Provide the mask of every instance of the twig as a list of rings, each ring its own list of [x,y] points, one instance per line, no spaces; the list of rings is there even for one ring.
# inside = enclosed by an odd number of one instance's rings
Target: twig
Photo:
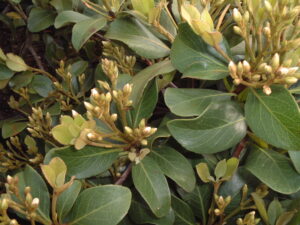
[[[131,172],[132,168],[132,162],[127,168],[123,174],[121,176],[115,183],[115,185],[122,185],[128,177]]]
[[[247,142],[247,138],[245,137],[237,146],[235,150],[236,151],[234,151],[232,156],[238,158],[239,158],[242,151],[245,147]]]

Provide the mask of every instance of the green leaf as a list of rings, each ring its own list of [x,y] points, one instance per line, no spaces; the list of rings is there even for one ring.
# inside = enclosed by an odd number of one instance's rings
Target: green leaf
[[[7,121],[3,123],[2,130],[2,137],[5,139],[16,135],[22,131],[27,127],[27,122],[9,121]]]
[[[19,180],[18,185],[21,197],[22,196],[24,196],[24,191],[25,187],[30,186],[31,188],[31,194],[33,198],[39,198],[40,201],[39,206],[36,212],[50,224],[51,224],[51,221],[49,216],[50,202],[50,198],[48,190],[46,184],[40,175],[31,167],[27,165],[23,171],[15,175],[19,178]]]
[[[175,150],[171,148],[166,146],[161,146],[163,147],[159,147],[152,150],[149,156],[155,160],[164,174],[173,180],[181,187],[182,187],[185,191],[190,192],[194,190],[196,181],[194,172],[192,167],[190,163],[185,157]]]
[[[268,212],[269,221],[271,225],[275,225],[275,223],[278,217],[283,213],[283,209],[280,203],[277,199],[275,199],[269,204],[268,209],[267,213]]]
[[[30,82],[30,87],[34,89],[40,96],[45,97],[46,97],[53,91],[52,82],[49,78],[41,75],[35,75],[33,78],[31,84]]]
[[[5,66],[6,65],[0,64],[0,80],[4,80],[9,79],[14,75],[14,72]]]
[[[43,174],[50,185],[50,186],[54,188],[58,188],[62,186],[65,182],[65,178],[67,170],[66,164],[65,163],[62,159],[58,157],[55,157],[51,159],[51,161],[46,165],[41,165],[41,169],[43,173]]]
[[[216,80],[224,78],[228,75],[228,69],[226,64],[223,59],[213,48],[208,45],[197,35],[192,31],[188,24],[181,24],[179,27],[179,31],[177,36],[172,46],[171,53],[171,59],[172,63],[176,69],[183,73],[183,77],[195,78],[196,79]]]
[[[246,165],[246,169],[250,171],[251,173],[268,186],[272,189],[280,193],[287,194],[295,193],[300,190],[300,175],[294,170],[293,166],[290,161],[287,157],[277,152],[270,150],[266,150],[258,147],[254,147],[250,152],[249,156],[247,158]]]
[[[224,160],[219,161],[216,166],[214,171],[215,177],[216,175],[216,180],[218,180],[225,175],[227,170],[227,166],[226,159],[222,159]]]
[[[57,15],[56,19],[55,20],[54,27],[58,29],[71,23],[78,23],[82,21],[91,18],[85,15],[74,11],[69,10],[67,11],[63,11]]]
[[[137,200],[133,199],[132,202],[129,212],[130,218],[137,224],[145,224],[164,225],[173,225],[174,223],[175,217],[174,212],[170,207],[169,213],[165,216],[161,218],[157,218],[147,206],[141,202]]]
[[[143,95],[137,105],[131,112],[133,119],[132,125],[133,127],[137,127],[142,119],[148,119],[152,114],[156,106],[158,99],[158,89],[156,80],[153,81],[153,82],[149,84],[148,89],[147,87],[143,94]]]
[[[66,216],[70,211],[76,200],[81,189],[82,185],[80,181],[75,180],[71,186],[66,190],[62,193],[60,194],[57,203],[57,212],[59,220],[63,222],[66,217]]]
[[[110,26],[105,36],[110,39],[118,40],[126,44],[132,49],[139,55],[146,58],[152,59],[161,58],[169,55],[170,50],[168,46],[166,45],[159,39],[147,29],[147,27],[137,20],[133,18],[119,18],[114,21]]]
[[[204,152],[209,154],[219,152],[227,149],[239,143],[246,134],[246,129],[247,129],[243,115],[239,107],[235,102],[226,101],[224,102],[217,102],[211,105],[198,117],[194,119],[178,119],[170,121],[167,125],[173,137],[185,148],[190,151],[203,154]]]
[[[189,204],[193,211],[195,216],[199,218],[202,223],[200,224],[205,224],[207,223],[208,215],[208,210],[210,205],[212,193],[212,189],[211,185],[207,184],[203,185],[199,185],[192,191],[194,192],[187,193],[180,189],[179,188],[179,192],[183,200]]]
[[[212,102],[229,100],[234,95],[231,93],[226,93],[214,90],[204,89],[198,89],[172,88],[168,88],[164,95],[166,104],[171,111],[173,113],[179,116],[187,117],[188,116],[198,116],[203,113]]]
[[[150,66],[136,74],[133,78],[131,82],[133,85],[133,89],[131,95],[131,100],[133,101],[133,105],[135,108],[138,104],[140,100],[141,96],[143,96],[144,90],[145,90],[148,83],[154,78],[159,75],[165,74],[171,72],[175,70],[170,61],[166,60],[168,61],[163,61]]]
[[[28,27],[29,31],[34,32],[38,32],[43,30],[47,28],[52,25],[53,25],[55,18],[55,13],[51,10],[46,9],[42,8],[33,8],[30,12],[28,20]]]
[[[175,213],[175,221],[174,225],[195,225],[195,219],[194,214],[192,210],[189,205],[179,198],[174,195],[172,195],[172,207]]]
[[[101,29],[106,25],[106,19],[102,17],[97,17],[99,18],[92,18],[84,20],[81,21],[75,24],[72,30],[72,43],[75,49],[75,50],[79,51],[80,49],[89,38],[95,33]]]
[[[78,179],[82,179],[94,176],[99,174],[107,170],[118,157],[118,153],[123,150],[117,149],[109,149],[91,146],[87,146],[80,150],[76,150],[74,147],[70,146],[70,147],[59,148],[51,150],[46,156],[45,163],[49,162],[51,158],[55,157],[59,157],[64,160],[67,166],[67,174],[70,176],[74,176]]]
[[[56,10],[56,11],[60,12],[64,10],[72,10],[72,0],[62,0],[64,1],[58,0],[51,0],[50,3]]]
[[[156,162],[152,158],[146,157],[138,164],[133,166],[132,170],[132,174],[133,182],[136,188],[141,195],[147,203],[151,209],[154,214],[158,217],[162,217],[166,215],[169,211],[171,206],[171,197],[170,192],[167,181],[165,177]]]
[[[87,225],[96,224],[115,225],[119,222],[124,218],[128,211],[130,206],[131,198],[131,193],[129,189],[125,187],[114,185],[105,185],[103,186],[90,188],[83,191],[79,196],[75,202],[73,207],[70,213],[70,220],[69,225]]]
[[[200,163],[196,165],[196,170],[198,175],[202,181],[202,182],[207,183],[211,181],[215,181],[215,180],[210,174],[210,173],[207,163]]]
[[[294,166],[298,173],[300,173],[300,151],[290,151],[288,152],[290,157],[292,161]]]
[[[251,195],[254,201],[256,207],[259,213],[265,224],[269,225],[270,224],[264,201],[258,194],[254,193],[251,194]]]
[[[19,56],[12,54],[14,53],[9,53],[5,56],[7,57],[6,62],[6,66],[10,69],[14,71],[19,72],[27,70],[27,66],[23,59]]]
[[[272,90],[272,94],[268,97],[262,90],[252,89],[251,87],[245,106],[245,113],[247,122],[253,132],[259,137],[268,143],[280,148],[288,150],[296,151],[300,150],[300,115],[299,108],[295,100],[286,88],[281,85],[271,86]]]
[[[293,218],[297,212],[297,210],[293,210],[295,211],[285,212],[281,215],[279,217],[277,221],[276,220],[276,225],[293,225],[288,222],[292,221]]]
[[[33,77],[33,73],[30,71],[24,71],[26,72],[19,73],[14,76],[13,77],[9,82],[10,87],[17,89],[19,89],[26,86],[31,82]]]
[[[131,0],[132,5],[134,10],[135,10],[145,15],[146,17],[149,14],[154,7],[155,5],[154,0]]]

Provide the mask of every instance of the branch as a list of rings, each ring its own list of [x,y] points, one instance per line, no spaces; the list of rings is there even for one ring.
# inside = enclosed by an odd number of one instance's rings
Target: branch
[[[132,162],[127,168],[120,178],[115,182],[115,185],[122,185],[128,177],[131,172],[132,168]]]
[[[236,151],[234,151],[232,156],[238,158],[240,158],[240,155],[242,151],[245,147],[247,143],[247,139],[249,138],[245,137],[237,146],[235,150]]]

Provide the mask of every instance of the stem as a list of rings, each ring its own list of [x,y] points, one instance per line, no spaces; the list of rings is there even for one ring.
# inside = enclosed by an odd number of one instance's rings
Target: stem
[[[43,70],[36,68],[32,67],[28,67],[29,70],[37,72],[47,76],[49,78],[53,81],[57,82],[59,80],[55,79],[57,78],[55,77],[49,73]]]
[[[120,178],[115,182],[115,185],[122,185],[124,182],[128,177],[131,172],[132,168],[132,162],[127,168]]]
[[[229,3],[223,11],[218,20],[218,25],[217,23],[216,30],[218,31],[219,30],[222,23],[226,14],[226,13],[230,7],[230,5]]]
[[[222,183],[217,182],[213,184],[214,186],[213,198],[211,204],[211,205],[209,209],[209,213],[210,215],[207,225],[213,225],[215,220],[214,212],[215,202],[215,198],[214,200],[215,195],[217,195],[219,188],[221,184]]]
[[[51,211],[52,213],[52,218],[54,225],[59,225],[57,218],[56,208],[57,204],[57,202],[59,194],[55,191],[53,192],[52,201]]]
[[[246,146],[247,138],[244,138],[238,145],[233,153],[233,155],[231,156],[238,158],[239,158],[242,151],[245,147]]]
[[[36,225],[35,221],[32,217],[30,220],[31,224],[32,225]]]
[[[216,51],[220,53],[228,62],[233,61],[231,59],[223,50],[218,44],[216,44],[212,47],[214,47]]]

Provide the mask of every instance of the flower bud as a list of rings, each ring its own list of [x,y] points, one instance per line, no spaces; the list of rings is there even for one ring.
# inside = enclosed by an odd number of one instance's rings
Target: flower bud
[[[130,134],[134,133],[133,132],[133,131],[130,127],[126,126],[124,128],[125,133]]]
[[[281,69],[280,67],[278,71],[279,75],[284,76],[285,76],[289,73],[289,69],[284,67],[281,67]]]
[[[290,76],[294,74],[298,71],[299,67],[292,67],[288,69],[288,72],[287,76]]]
[[[237,68],[237,72],[239,76],[242,76],[244,71],[244,68],[242,63],[240,62],[239,61]]]
[[[34,198],[32,201],[31,206],[33,209],[37,209],[39,205],[39,198]]]
[[[251,67],[249,63],[245,60],[243,62],[243,67],[244,73],[249,73],[251,69]]]
[[[243,33],[240,27],[236,26],[234,26],[233,29],[235,33],[241,36],[243,36]]]
[[[216,216],[217,216],[221,215],[221,211],[219,209],[215,209],[214,212]]]
[[[271,74],[273,70],[271,66],[267,65],[265,65],[264,70],[265,73],[270,74]]]
[[[265,9],[268,11],[266,12],[272,13],[273,9],[272,5],[271,4],[268,0],[266,0],[264,1]]]
[[[271,88],[268,86],[264,85],[263,87],[263,91],[266,95],[270,95],[272,92]]]
[[[237,224],[238,225],[244,225],[244,223],[242,219],[240,218],[238,218],[236,222]]]
[[[286,77],[285,80],[286,83],[290,85],[295,83],[299,80],[295,77]]]
[[[256,82],[260,81],[261,79],[261,75],[257,74],[255,74],[251,77],[251,81],[252,80]]]
[[[9,224],[10,225],[19,225],[19,224],[16,219],[12,219]]]
[[[1,205],[1,209],[2,211],[6,211],[8,208],[8,201],[5,197],[3,200],[2,198]]]
[[[244,15],[243,16],[245,24],[246,23],[248,23],[250,18],[250,15],[248,11],[245,11]]]
[[[95,107],[91,104],[87,102],[84,102],[84,104],[86,108],[88,111],[92,111],[94,108]]]
[[[115,122],[117,120],[118,116],[117,114],[112,114],[111,116],[111,120]]]
[[[111,102],[112,98],[112,94],[111,96],[110,92],[108,92],[105,97],[105,99],[107,102]]]
[[[233,13],[233,17],[236,23],[238,24],[242,23],[243,20],[241,15],[238,9],[236,8],[234,8]]]
[[[13,184],[14,181],[13,176],[12,178],[9,174],[7,177],[7,183],[9,184]]]
[[[276,53],[273,57],[272,59],[272,63],[271,63],[273,70],[277,70],[280,64],[280,57],[278,53]]]

